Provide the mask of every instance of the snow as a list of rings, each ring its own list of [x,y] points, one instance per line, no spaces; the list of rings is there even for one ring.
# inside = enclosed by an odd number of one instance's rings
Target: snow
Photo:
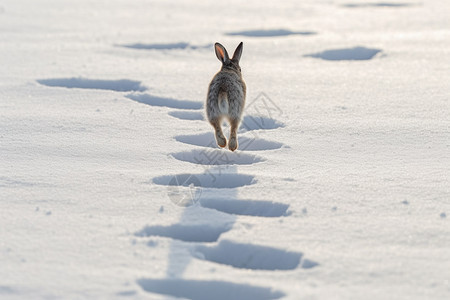
[[[450,179],[450,69],[450,33],[449,4],[437,0],[380,2],[374,1],[332,1],[236,2],[166,1],[8,0],[0,3],[0,294],[0,299],[219,299],[450,299]],[[235,153],[215,146],[212,128],[204,119],[203,107],[209,82],[220,66],[211,45],[218,41],[231,51],[243,40],[244,44],[241,66],[248,89],[245,115],[239,133],[239,148]]]

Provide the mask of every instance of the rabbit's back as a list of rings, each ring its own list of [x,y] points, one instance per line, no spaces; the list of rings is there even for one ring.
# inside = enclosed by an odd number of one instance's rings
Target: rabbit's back
[[[224,71],[223,70],[217,73],[211,82],[209,87],[207,109],[213,114],[218,114],[220,111],[219,104],[220,95],[225,93],[228,103],[228,112],[227,112],[230,116],[240,118],[241,116],[242,109],[245,103],[246,87],[245,83],[242,79],[237,73]]]

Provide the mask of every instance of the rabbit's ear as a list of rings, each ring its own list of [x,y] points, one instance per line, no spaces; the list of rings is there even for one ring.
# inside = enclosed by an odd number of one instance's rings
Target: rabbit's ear
[[[232,60],[239,62],[240,58],[242,54],[243,48],[243,42],[241,42],[236,49],[233,55]]]
[[[215,52],[218,59],[223,63],[224,63],[229,60],[229,57],[227,52],[225,48],[219,43],[215,43]]]

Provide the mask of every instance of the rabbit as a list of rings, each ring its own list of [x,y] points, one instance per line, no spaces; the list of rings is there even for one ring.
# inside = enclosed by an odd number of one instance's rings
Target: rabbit
[[[214,128],[216,141],[218,146],[224,148],[227,144],[227,140],[222,131],[221,124],[224,117],[228,119],[231,128],[228,144],[229,150],[234,151],[238,148],[238,143],[237,132],[241,119],[244,108],[246,95],[246,85],[242,77],[241,70],[239,63],[243,48],[243,43],[241,42],[236,49],[231,60],[229,57],[226,49],[219,43],[215,43],[215,53],[217,57],[222,63],[221,70],[215,75],[210,83],[207,94],[206,109],[207,119]]]

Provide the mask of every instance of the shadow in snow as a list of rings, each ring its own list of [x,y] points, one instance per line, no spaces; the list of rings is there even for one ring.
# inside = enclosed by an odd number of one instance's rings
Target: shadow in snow
[[[143,92],[148,89],[142,85],[140,81],[135,81],[126,79],[114,80],[101,80],[97,79],[77,78],[73,78],[64,78],[42,79],[36,80],[40,84],[52,87],[77,88],[86,89],[93,89],[108,90],[124,92],[135,91]]]
[[[222,281],[205,281],[195,280],[173,279],[140,279],[136,282],[147,292],[168,295],[179,298],[184,298],[194,300],[231,300],[243,300],[256,299],[261,300],[278,299],[286,295],[279,291],[275,291],[270,288],[261,287],[244,284],[240,284]]]
[[[316,32],[308,31],[294,31],[283,29],[269,29],[267,30],[247,30],[235,32],[230,32],[226,33],[227,35],[234,36],[258,37],[274,37],[278,36],[299,35],[311,35],[316,34]]]
[[[178,100],[169,98],[159,97],[148,94],[138,94],[135,93],[126,95],[127,98],[134,101],[144,104],[152,106],[167,107],[171,108],[186,109],[190,109],[194,110],[196,109],[200,109],[204,106],[201,102],[186,100]]]
[[[322,52],[312,54],[304,55],[306,57],[310,57],[317,58],[325,60],[339,61],[340,60],[369,60],[373,58],[383,50],[373,48],[357,47],[352,48],[338,49],[327,50]]]

